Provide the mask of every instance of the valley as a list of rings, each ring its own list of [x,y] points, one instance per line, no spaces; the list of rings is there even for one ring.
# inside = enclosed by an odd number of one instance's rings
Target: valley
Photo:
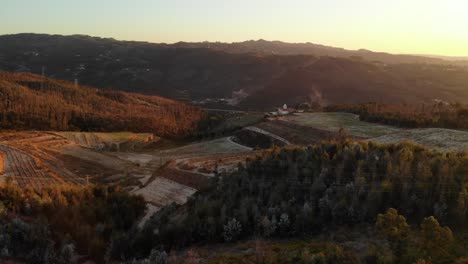
[[[69,259],[65,253],[76,245],[75,260],[79,263],[106,263],[108,258],[123,261],[142,259],[141,263],[170,254],[171,263],[185,263],[185,259],[218,263],[238,263],[242,258],[258,263],[294,263],[301,251],[315,252],[299,257],[306,260],[321,259],[330,263],[378,258],[400,260],[403,256],[388,235],[383,240],[378,218],[401,218],[413,225],[420,222],[422,227],[411,227],[404,257],[415,261],[428,255],[439,261],[446,257],[452,260],[464,256],[464,221],[466,217],[466,182],[468,138],[468,106],[463,104],[466,97],[464,67],[444,64],[419,65],[385,64],[352,58],[293,55],[240,54],[230,51],[159,47],[139,43],[147,52],[156,56],[144,63],[149,71],[142,80],[138,68],[127,69],[139,82],[122,84],[121,76],[93,78],[101,61],[88,64],[93,55],[81,61],[77,71],[60,72],[63,66],[50,69],[61,79],[86,76],[86,83],[96,84],[97,88],[25,72],[0,72],[0,231],[11,237],[26,233],[21,239],[0,240],[0,258],[10,248],[13,259],[34,259],[37,253],[44,259],[50,251],[58,258]],[[424,224],[441,232],[450,253],[430,253],[413,250],[421,245]],[[28,54],[13,59],[27,64],[39,61],[28,62]],[[104,89],[109,81],[124,91]],[[365,235],[348,236],[354,230]],[[154,93],[170,96],[174,99],[151,95]],[[78,62],[70,58],[70,67]],[[0,58],[4,51],[0,43]],[[119,62],[118,68],[128,64]]]
[[[0,176],[1,181],[9,180],[23,188],[30,187],[39,191],[43,188],[58,185],[75,185],[100,184],[113,185],[117,184],[123,187],[131,193],[142,195],[149,204],[148,216],[152,214],[163,206],[173,203],[185,203],[186,199],[206,184],[208,180],[216,174],[232,172],[236,168],[238,163],[244,163],[246,158],[256,156],[252,149],[233,142],[231,137],[217,139],[170,149],[159,149],[153,146],[159,139],[150,134],[122,133],[54,132],[2,132],[0,136],[0,153],[3,158],[3,172]]]
[[[3,172],[0,178],[3,182],[8,179],[22,187],[29,187],[39,190],[44,187],[56,185],[118,184],[131,193],[143,196],[148,205],[148,210],[140,226],[153,214],[163,207],[172,203],[182,204],[198,190],[206,186],[210,179],[219,174],[223,175],[235,172],[239,164],[245,164],[246,160],[260,156],[273,145],[279,146],[316,144],[325,140],[334,140],[345,137],[380,143],[398,143],[410,141],[443,151],[464,150],[468,148],[468,132],[445,129],[404,129],[360,121],[357,115],[346,113],[314,112],[316,113],[298,113],[276,118],[257,120],[256,123],[246,122],[246,126],[232,135],[173,147],[162,147],[158,145],[160,138],[148,133],[140,133],[120,132],[116,133],[66,132],[0,132],[0,153],[3,158]],[[263,147],[257,144],[264,142]]]
[[[45,0],[39,1],[3,1],[0,10],[0,221],[0,264],[441,264],[468,264],[468,35],[463,29],[468,28],[468,1],[455,0],[439,1],[223,1],[70,1]]]
[[[325,105],[348,103],[352,104],[372,101],[386,103],[428,103],[438,100],[464,103],[468,102],[467,82],[468,78],[466,61],[445,60],[419,56],[397,55],[360,50],[352,51],[311,44],[298,44],[262,41],[249,41],[242,43],[187,43],[163,44],[140,42],[133,42],[79,35],[66,36],[37,34],[0,35],[0,70],[15,72],[29,72],[41,74],[43,68],[45,76],[77,83],[81,85],[102,88],[112,87],[121,91],[163,96],[195,104],[207,108],[216,108],[263,111],[280,104],[296,105],[305,102],[313,102]]]
[[[351,231],[347,228],[335,230],[328,236],[306,237],[304,241],[289,240],[295,230],[311,231],[313,226],[326,226],[325,217],[339,217],[341,210],[350,219],[361,218],[372,223],[373,214],[381,211],[358,211],[362,206],[352,202],[350,209],[330,207],[332,216],[323,215],[312,223],[303,222],[309,206],[322,208],[338,201],[332,193],[378,185],[363,185],[362,181],[371,181],[364,163],[371,163],[374,156],[378,160],[398,159],[409,151],[419,155],[428,155],[420,160],[433,163],[442,152],[458,151],[457,156],[447,155],[451,158],[461,157],[468,147],[468,132],[461,130],[434,128],[404,128],[361,121],[358,115],[342,112],[298,112],[274,117],[270,116],[260,117],[258,112],[224,112],[207,115],[209,129],[193,138],[181,139],[166,139],[150,133],[122,132],[30,131],[0,131],[0,179],[2,188],[18,188],[56,197],[55,190],[62,190],[66,198],[71,190],[92,190],[98,198],[103,188],[116,188],[126,195],[141,199],[130,211],[139,211],[139,215],[131,214],[138,234],[127,239],[137,246],[132,252],[147,254],[149,248],[166,240],[182,246],[181,250],[170,252],[176,264],[185,259],[202,259],[217,262],[226,258],[238,261],[243,258],[259,259],[258,252],[267,252],[267,258],[279,260],[285,254],[292,254],[290,245],[297,245],[299,250],[312,250],[316,252],[350,252],[338,257],[346,259],[365,258],[366,254],[373,254],[368,248],[378,248],[390,256],[393,250],[376,237],[375,231],[364,229],[365,236],[358,235],[336,239]],[[334,148],[343,148],[343,152],[365,152],[372,158],[362,158],[361,169],[346,167],[346,158],[335,159],[339,152],[328,162],[307,163],[301,156],[314,160],[322,156],[325,161]],[[232,250],[227,250],[225,244],[217,245],[219,234],[214,231],[225,221],[241,221],[244,232],[234,229],[232,238],[222,231],[224,241],[235,241],[240,237],[248,239],[235,244]],[[244,225],[252,218],[242,218],[256,210],[249,204],[257,193],[270,204],[280,203],[276,207],[268,209],[258,224]],[[297,204],[293,198],[289,199],[289,208],[281,196],[302,197],[308,190],[314,190],[310,195],[325,195],[320,201],[327,201],[328,205]],[[201,239],[210,243],[206,246],[192,244],[180,238],[170,240],[172,227],[187,233],[182,238],[200,234]],[[329,177],[338,181],[348,179],[350,174],[360,178],[354,183],[333,185],[325,180]],[[387,168],[388,174],[397,177],[399,171],[412,175],[405,165],[396,162],[401,169]],[[310,172],[318,178],[295,185],[300,176]],[[372,187],[366,195],[377,197],[383,193],[379,187]],[[241,248],[257,244],[255,254],[244,254]],[[260,240],[247,235],[253,228],[259,230]],[[135,254],[124,250],[124,253],[113,253],[118,259]],[[285,166],[286,162],[298,162],[298,170]],[[420,196],[420,185],[410,182]],[[232,206],[232,211],[225,211],[221,205]],[[79,232],[73,235],[75,241],[81,241]],[[86,242],[77,243],[83,253]],[[218,221],[211,213],[222,212]],[[233,211],[241,218],[229,218]],[[328,195],[323,194],[323,188],[331,190]],[[278,226],[268,231],[267,227],[274,224]],[[419,174],[427,173],[417,166]],[[199,212],[209,217],[200,219]],[[338,218],[331,218],[336,223],[342,223]],[[351,253],[359,247],[359,254]],[[204,234],[203,225],[210,233]],[[101,260],[100,252],[94,259]],[[161,230],[159,234],[148,230]],[[317,165],[329,167],[317,169]],[[370,198],[364,203],[372,204]],[[424,209],[430,211],[428,204]],[[224,199],[221,204],[217,199]],[[413,211],[404,209],[409,214]]]

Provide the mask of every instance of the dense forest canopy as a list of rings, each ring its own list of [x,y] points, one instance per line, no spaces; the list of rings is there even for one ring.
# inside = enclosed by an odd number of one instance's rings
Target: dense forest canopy
[[[204,115],[200,109],[180,102],[155,96],[147,96],[111,90],[100,90],[89,87],[76,86],[70,83],[31,74],[0,72],[0,127],[6,129],[63,130],[96,131],[118,131],[151,132],[160,136],[175,137],[188,135]]]
[[[141,217],[146,207],[143,197],[133,196],[116,187],[90,186],[86,187],[70,186],[50,186],[39,191],[31,188],[20,189],[17,185],[8,182],[0,187],[0,258],[4,260],[10,258],[18,259],[30,263],[54,263],[67,264],[74,263],[76,255],[87,255],[98,263],[103,263],[107,248],[112,238],[129,231]]]
[[[170,206],[157,213],[133,242],[127,242],[135,246],[128,254],[148,254],[151,248],[163,247],[169,249],[195,244],[212,242],[233,241],[257,236],[267,238],[301,237],[319,233],[328,228],[340,226],[349,226],[375,223],[378,214],[382,214],[392,207],[405,216],[410,224],[421,223],[426,217],[435,216],[441,223],[457,230],[466,230],[468,217],[468,157],[466,153],[441,153],[408,143],[393,145],[380,145],[347,141],[320,144],[308,147],[301,147],[274,149],[264,155],[248,162],[246,167],[241,166],[238,172],[216,178],[208,188],[198,193],[184,206]]]

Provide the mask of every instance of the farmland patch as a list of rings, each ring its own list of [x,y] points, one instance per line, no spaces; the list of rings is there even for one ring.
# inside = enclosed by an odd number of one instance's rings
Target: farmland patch
[[[186,202],[188,197],[192,195],[196,192],[196,189],[178,183],[162,177],[157,177],[153,181],[143,188],[137,190],[133,193],[142,195],[145,199],[145,200],[158,207],[162,207],[169,204],[173,203],[182,204]]]
[[[358,115],[348,113],[334,112],[320,112],[316,113],[298,113],[285,117],[286,121],[305,126],[332,132],[338,132],[342,127],[349,135],[358,137],[369,138],[381,136],[401,131],[401,129],[395,127],[371,123],[360,121]]]
[[[404,141],[410,141],[433,148],[438,149],[442,151],[449,151],[468,150],[468,132],[456,130],[437,128],[425,128],[421,129],[416,129],[404,130],[399,132],[371,139],[373,141],[380,143],[396,143]]]

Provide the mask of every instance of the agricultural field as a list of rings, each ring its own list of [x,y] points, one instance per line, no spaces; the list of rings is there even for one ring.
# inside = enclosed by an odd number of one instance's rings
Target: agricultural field
[[[119,133],[42,132],[23,132],[7,133],[0,133],[0,179],[4,181],[8,178],[21,187],[31,186],[36,189],[40,189],[46,186],[62,184],[84,185],[90,183],[99,183],[104,184],[117,183],[133,193],[140,194],[148,201],[148,210],[143,222],[152,214],[163,206],[172,203],[184,203],[188,198],[205,184],[210,177],[217,173],[228,172],[236,169],[238,163],[244,162],[247,157],[252,157],[256,154],[251,149],[233,142],[231,136],[208,141],[195,143],[169,149],[159,149],[150,144],[160,139],[155,139],[149,134]],[[128,148],[130,142],[140,146]]]
[[[180,147],[162,151],[160,153],[165,157],[183,158],[196,157],[196,156],[216,154],[231,153],[237,153],[242,152],[251,151],[252,149],[239,144],[233,141],[232,137],[226,137],[203,142],[195,143]]]
[[[141,149],[153,142],[159,140],[153,134],[147,133],[138,133],[124,132],[108,133],[86,132],[57,132],[57,134],[81,146],[99,150],[126,151],[132,151]]]
[[[10,179],[21,187],[29,186],[38,190],[47,186],[63,184],[82,185],[90,183],[117,184],[134,193],[143,195],[147,202],[153,206],[148,210],[149,214],[165,205],[172,203],[184,203],[186,199],[204,185],[215,172],[224,172],[231,171],[237,168],[237,164],[254,153],[250,148],[237,144],[229,137],[191,144],[170,149],[159,150],[146,147],[154,143],[153,138],[150,134],[116,133],[80,133],[76,132],[68,133],[44,132],[5,132],[0,134],[0,180]],[[129,142],[138,142],[139,146],[145,145],[144,151],[139,148],[121,148],[124,144],[128,146]],[[119,146],[110,148],[113,144]]]
[[[381,143],[396,143],[404,141],[409,141],[442,151],[463,150],[468,150],[468,132],[459,130],[435,128],[409,129],[403,129],[390,126],[360,121],[358,116],[350,113],[332,112],[334,113],[299,113],[283,117],[283,120],[275,120],[258,124],[257,126],[261,128],[277,135],[283,135],[288,139],[296,143],[306,143],[306,138],[313,139],[316,134],[312,131],[307,131],[308,128],[335,133],[343,128],[347,134],[359,139],[366,139]],[[318,138],[328,136],[322,133]]]
[[[170,149],[160,150],[154,150],[142,153],[125,153],[117,152],[108,154],[120,157],[126,160],[138,162],[139,166],[137,171],[140,173],[146,173],[145,180],[140,187],[133,189],[131,192],[143,195],[148,203],[153,206],[147,212],[144,219],[149,219],[148,214],[153,213],[158,210],[163,206],[173,202],[178,203],[184,203],[188,197],[204,186],[208,179],[218,173],[233,171],[237,168],[238,163],[245,162],[246,158],[255,156],[257,154],[252,149],[238,144],[233,141],[231,137],[225,137],[217,139],[190,144],[183,146]]]
[[[237,169],[238,164],[245,164],[246,159],[253,158],[258,155],[261,151],[252,151],[248,152],[241,152],[233,154],[219,154],[204,156],[193,158],[178,159],[174,165],[178,170],[199,174],[209,177],[212,177],[220,173],[228,173],[232,172]]]
[[[217,126],[211,131],[215,133],[216,133],[224,131],[228,131],[245,127],[255,124],[261,121],[262,120],[264,115],[260,113],[235,113],[228,117],[224,117],[224,120]]]
[[[380,143],[396,143],[404,141],[410,141],[433,148],[443,151],[451,151],[468,150],[468,132],[456,130],[436,128],[425,128],[421,129],[413,129],[405,130],[395,133],[375,138],[371,140]]]
[[[311,127],[305,126],[282,120],[270,120],[272,121],[263,122],[254,126],[282,138],[286,140],[292,144],[297,144],[304,145],[316,143],[322,140],[330,139],[336,137],[337,133]]]
[[[235,171],[239,164],[245,164],[246,159],[255,157],[263,152],[236,143],[233,136],[179,146],[159,146],[160,139],[149,134],[119,133],[42,132],[0,132],[0,180],[4,181],[8,178],[22,187],[31,186],[37,190],[50,185],[63,184],[84,185],[89,183],[118,184],[133,193],[142,195],[148,204],[146,215],[141,221],[141,226],[155,212],[164,206],[173,203],[182,204],[199,189],[203,188],[210,178],[216,175]],[[293,115],[249,126],[243,129],[282,141],[285,145],[296,144],[310,144],[335,137],[342,126],[348,133],[359,139],[369,139],[383,143],[391,143],[407,140],[444,150],[468,149],[468,132],[443,129],[425,129],[403,130],[359,121],[355,115],[339,113],[314,113]]]
[[[372,138],[386,135],[400,131],[401,129],[395,127],[383,125],[360,121],[358,115],[348,113],[334,112],[318,112],[316,113],[298,113],[284,117],[284,120],[291,123],[323,130],[331,132],[338,132],[342,127],[345,131],[345,132],[352,136],[364,138]]]
[[[85,178],[79,176],[67,168],[62,160],[55,154],[53,150],[69,143],[62,138],[53,134],[38,132],[19,132],[17,133],[2,133],[0,136],[0,152],[3,158],[4,170],[1,179],[3,181],[10,178],[21,187],[29,186],[38,189],[47,186],[57,184],[76,184],[81,185],[86,183]]]
[[[157,177],[150,183],[144,188],[138,190],[133,193],[138,194],[144,196],[145,200],[154,205],[160,208],[164,206],[172,203],[176,203],[181,204],[186,202],[188,197],[192,195],[196,192],[196,189],[178,183],[162,177]]]
[[[95,183],[114,183],[124,181],[129,185],[137,185],[142,183],[137,180],[151,175],[153,171],[141,173],[145,168],[140,166],[140,162],[112,155],[103,151],[108,146],[118,146],[113,150],[130,145],[132,150],[136,145],[141,146],[151,144],[154,137],[150,134],[116,133],[44,132],[5,132],[0,134],[0,152],[1,162],[0,179],[3,181],[10,178],[21,187],[30,186],[36,189],[55,184],[75,184],[82,185],[88,182]],[[122,157],[127,153],[121,153]]]

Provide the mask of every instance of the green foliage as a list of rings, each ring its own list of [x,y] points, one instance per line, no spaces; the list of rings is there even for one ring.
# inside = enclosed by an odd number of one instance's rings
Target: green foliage
[[[31,188],[21,189],[16,185],[7,182],[5,186],[0,186],[0,198],[9,214],[0,218],[0,248],[3,257],[11,257],[23,259],[30,263],[70,263],[76,253],[88,255],[101,263],[111,238],[115,234],[129,231],[143,214],[146,206],[142,197],[132,196],[116,187],[110,187],[92,186],[88,187],[64,186],[47,187],[37,191]]]
[[[404,216],[398,214],[397,210],[393,208],[389,208],[385,214],[379,214],[377,217],[376,227],[379,232],[390,241],[394,241],[395,242],[404,240],[408,237],[410,228],[406,221]]]
[[[135,250],[138,254],[147,255],[151,248],[162,246],[167,249],[181,247],[195,243],[219,242],[224,241],[223,233],[225,225],[232,219],[237,219],[242,227],[237,239],[249,238],[255,235],[272,238],[297,237],[318,233],[327,227],[335,225],[349,225],[365,223],[375,223],[376,215],[384,212],[389,208],[396,208],[406,216],[409,221],[418,221],[439,211],[434,205],[445,204],[441,221],[454,225],[464,227],[468,218],[465,211],[459,211],[460,206],[465,206],[459,197],[464,193],[467,179],[464,172],[468,162],[468,158],[465,153],[441,153],[407,143],[394,145],[379,145],[372,143],[360,143],[349,141],[327,142],[305,148],[295,148],[273,149],[262,157],[248,161],[247,166],[232,174],[213,179],[212,184],[189,199],[185,207],[170,206],[155,214],[135,240]],[[386,236],[392,240],[401,241],[407,236],[407,222],[392,209],[380,217],[381,226]]]
[[[242,230],[242,226],[239,221],[238,221],[234,218],[233,218],[225,225],[224,226],[223,236],[225,241],[230,242],[236,239],[241,232]]]
[[[449,227],[444,227],[440,226],[439,222],[432,216],[424,219],[421,225],[421,236],[420,247],[424,254],[424,255],[431,256],[436,259],[445,256],[449,255],[449,251],[454,240],[452,232]]]

